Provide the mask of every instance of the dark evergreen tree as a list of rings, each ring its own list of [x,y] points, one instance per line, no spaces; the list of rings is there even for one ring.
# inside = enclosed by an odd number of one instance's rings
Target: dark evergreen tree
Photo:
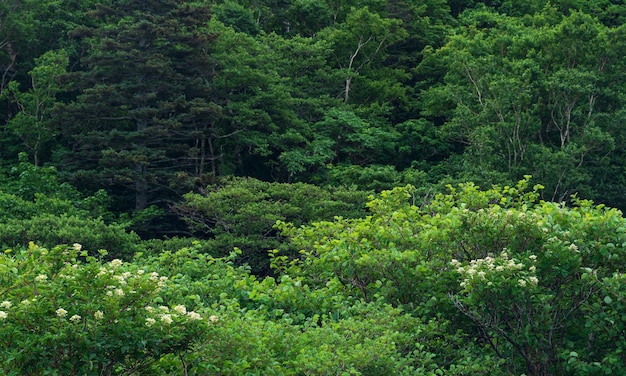
[[[76,89],[76,98],[57,112],[57,121],[61,122],[64,134],[72,144],[60,159],[76,184],[105,184],[123,194],[133,192],[135,209],[140,210],[167,197],[169,192],[178,192],[179,181],[190,182],[189,176],[199,177],[204,173],[206,137],[205,126],[216,109],[209,101],[211,88],[208,82],[211,66],[208,50],[214,37],[206,28],[211,15],[207,6],[199,2],[126,0],[117,2],[114,7],[100,6],[92,15],[106,21],[101,27],[74,29],[72,36],[82,41],[87,51],[81,62],[81,69],[69,76]]]

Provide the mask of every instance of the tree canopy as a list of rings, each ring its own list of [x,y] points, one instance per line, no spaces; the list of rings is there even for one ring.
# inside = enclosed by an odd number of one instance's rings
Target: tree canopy
[[[624,217],[626,207],[625,108],[626,4],[611,0],[423,0],[192,0],[8,0],[0,2],[0,341],[0,372],[9,375],[416,375],[600,375],[624,373]]]

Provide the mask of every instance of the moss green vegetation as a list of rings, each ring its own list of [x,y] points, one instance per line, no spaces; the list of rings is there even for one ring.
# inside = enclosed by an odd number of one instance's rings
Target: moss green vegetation
[[[624,134],[625,108],[626,5],[614,0],[531,1],[411,0],[214,0],[6,0],[0,2],[0,340],[0,373],[10,375],[587,375],[624,374],[625,261],[626,223]]]
[[[32,243],[26,248],[5,251],[0,258],[2,370],[5,374],[147,374],[299,375],[474,374],[585,375],[623,372],[621,320],[625,296],[623,277],[626,222],[619,211],[577,199],[573,207],[539,200],[540,185],[529,191],[527,179],[514,186],[495,186],[486,192],[471,184],[458,185],[428,201],[415,201],[413,186],[386,191],[368,203],[370,214],[364,218],[327,220],[299,227],[280,221],[277,228],[301,254],[297,258],[271,251],[275,277],[256,278],[248,268],[233,265],[237,252],[217,259],[202,252],[200,243],[156,254],[139,253],[131,260],[102,261],[79,244],[43,248]]]

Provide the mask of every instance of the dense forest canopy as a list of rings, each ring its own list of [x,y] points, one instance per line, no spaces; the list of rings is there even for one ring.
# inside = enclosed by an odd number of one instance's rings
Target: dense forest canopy
[[[0,308],[3,372],[10,375],[69,374],[280,374],[309,375],[470,374],[585,375],[623,373],[624,355],[624,222],[620,210],[626,210],[626,44],[626,4],[616,0],[418,0],[153,0],[4,0],[0,2],[0,242]]]
[[[545,185],[544,199],[566,202],[573,193],[624,209],[622,140],[623,99],[624,5],[609,1],[493,1],[349,1],[219,2],[45,1],[11,0],[2,2],[0,40],[2,119],[0,138],[3,170],[9,172],[24,151],[35,166],[56,166],[60,177],[87,195],[104,188],[114,200],[115,211],[128,212],[154,206],[165,209],[190,191],[201,189],[225,176],[249,176],[269,182],[302,182],[324,186],[351,185],[363,190],[387,189],[405,181],[421,187],[440,182],[513,183],[529,173]]]

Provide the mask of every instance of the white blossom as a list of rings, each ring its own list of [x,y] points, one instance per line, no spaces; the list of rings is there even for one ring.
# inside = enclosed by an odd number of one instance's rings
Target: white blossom
[[[171,324],[173,321],[170,314],[163,314],[160,319],[161,319],[162,322],[166,324]]]
[[[124,263],[119,259],[115,259],[110,262],[110,263],[113,268],[116,268],[122,265]]]
[[[181,315],[185,315],[187,313],[186,308],[184,305],[178,305],[174,307],[173,306],[173,310],[177,312],[177,313]]]
[[[191,312],[187,312],[187,316],[192,320],[201,320],[202,318],[199,314],[193,311],[189,311]]]

